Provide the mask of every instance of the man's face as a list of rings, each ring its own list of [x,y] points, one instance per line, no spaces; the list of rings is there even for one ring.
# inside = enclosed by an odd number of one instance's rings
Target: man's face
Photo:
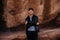
[[[33,15],[34,11],[33,13],[33,10],[30,10],[28,11],[29,15]]]

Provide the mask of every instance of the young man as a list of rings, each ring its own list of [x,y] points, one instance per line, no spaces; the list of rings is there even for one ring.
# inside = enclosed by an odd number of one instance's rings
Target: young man
[[[26,17],[26,22],[25,23],[27,27],[26,26],[26,31],[27,39],[30,40],[38,40],[38,31],[39,31],[37,27],[37,25],[39,25],[38,21],[38,17],[35,15],[34,14],[34,9],[33,8],[29,8],[28,12],[29,14],[27,18]]]

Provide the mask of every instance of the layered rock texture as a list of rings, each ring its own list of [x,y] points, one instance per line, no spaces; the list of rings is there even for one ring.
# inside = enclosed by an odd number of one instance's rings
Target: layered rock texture
[[[6,21],[6,23],[8,27],[12,27],[25,22],[25,19],[28,15],[28,8],[32,7],[34,10],[34,14],[38,16],[39,20],[39,21],[41,24],[44,23],[48,22],[55,18],[60,11],[60,0],[5,0],[4,3],[5,4],[4,7],[4,17]]]

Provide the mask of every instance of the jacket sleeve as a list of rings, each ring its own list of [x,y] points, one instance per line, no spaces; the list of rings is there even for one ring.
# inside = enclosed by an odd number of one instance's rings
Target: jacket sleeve
[[[31,23],[36,24],[38,21],[38,17],[35,17],[33,22]]]

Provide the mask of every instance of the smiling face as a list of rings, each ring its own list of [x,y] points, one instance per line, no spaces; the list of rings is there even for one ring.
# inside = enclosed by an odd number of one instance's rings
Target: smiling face
[[[34,11],[32,10],[30,10],[28,11],[29,15],[33,15],[34,13]]]

